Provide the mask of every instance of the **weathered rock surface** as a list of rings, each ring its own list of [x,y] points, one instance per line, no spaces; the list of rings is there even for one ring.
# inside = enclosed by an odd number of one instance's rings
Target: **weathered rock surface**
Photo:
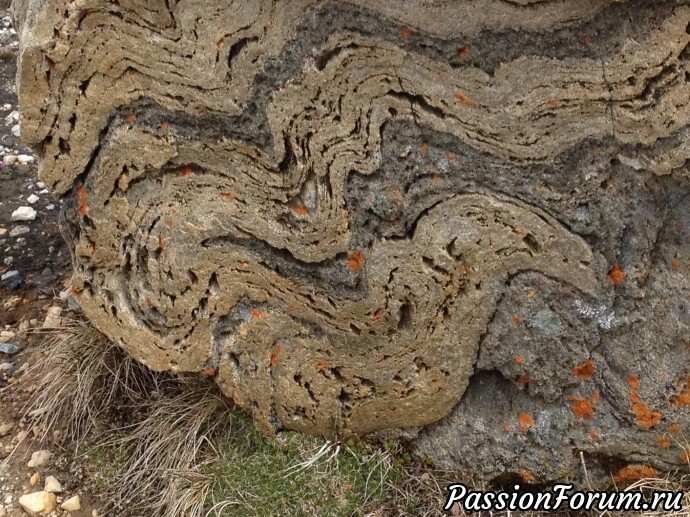
[[[685,2],[548,1],[380,2],[232,2],[202,3],[124,0],[14,0],[23,42],[19,75],[22,137],[41,153],[41,181],[69,200],[63,215],[75,266],[74,289],[88,318],[150,368],[205,372],[267,432],[284,428],[330,436],[381,432],[414,435],[419,451],[444,467],[470,469],[484,478],[522,470],[524,479],[573,478],[582,452],[594,468],[616,469],[638,461],[659,468],[688,465],[675,440],[690,430],[690,170],[690,6]]]

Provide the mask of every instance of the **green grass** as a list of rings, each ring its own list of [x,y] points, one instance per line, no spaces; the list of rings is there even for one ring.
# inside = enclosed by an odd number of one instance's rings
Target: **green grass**
[[[223,516],[312,516],[317,515],[333,517],[363,515],[378,507],[385,497],[388,488],[398,480],[402,463],[387,451],[375,450],[352,441],[345,445],[325,444],[324,440],[289,432],[266,438],[255,432],[249,421],[238,415],[239,428],[213,445],[220,454],[207,471],[215,480],[209,508],[213,508],[210,515]]]

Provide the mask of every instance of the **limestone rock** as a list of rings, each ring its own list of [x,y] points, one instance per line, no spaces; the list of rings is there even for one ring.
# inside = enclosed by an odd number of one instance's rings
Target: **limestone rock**
[[[39,491],[21,496],[18,501],[22,508],[31,516],[47,515],[55,509],[57,499],[55,494],[43,491]]]
[[[285,428],[336,438],[353,434],[405,435],[441,467],[470,470],[484,479],[524,471],[537,480],[577,479],[582,451],[594,474],[642,461],[660,468],[688,467],[672,436],[690,427],[690,304],[690,99],[688,95],[690,6],[685,2],[522,0],[339,2],[215,2],[213,11],[189,2],[17,0],[13,4],[22,39],[19,85],[23,139],[40,152],[40,180],[65,201],[62,221],[74,255],[73,295],[94,325],[154,370],[205,372],[268,433]]]
[[[72,497],[64,501],[60,506],[60,508],[66,511],[70,512],[77,511],[81,509],[80,498],[79,494]]]
[[[48,450],[42,450],[33,452],[30,460],[27,465],[30,468],[37,468],[42,467],[48,465],[52,457],[52,453]]]

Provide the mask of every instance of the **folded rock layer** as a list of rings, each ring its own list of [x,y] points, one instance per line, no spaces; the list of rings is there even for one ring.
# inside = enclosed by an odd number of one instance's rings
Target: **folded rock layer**
[[[152,369],[206,373],[268,433],[284,428],[336,438],[374,433],[407,436],[439,466],[468,470],[485,478],[521,471],[525,480],[573,479],[583,457],[602,472],[641,463],[663,468],[688,465],[682,443],[690,428],[690,216],[688,205],[690,93],[690,7],[687,2],[490,0],[413,2],[311,1],[14,0],[22,41],[19,75],[22,138],[40,151],[40,179],[65,198],[64,228],[73,250],[75,292],[92,323]]]

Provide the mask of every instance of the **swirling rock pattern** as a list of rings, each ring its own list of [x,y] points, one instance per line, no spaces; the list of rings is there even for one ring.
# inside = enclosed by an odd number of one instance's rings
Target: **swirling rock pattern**
[[[152,369],[205,372],[268,433],[285,428],[332,437],[404,432],[441,466],[471,468],[485,477],[522,470],[528,478],[572,477],[581,450],[604,468],[645,461],[661,467],[685,463],[671,441],[690,425],[690,251],[687,213],[690,104],[690,7],[683,2],[494,0],[405,2],[234,1],[14,0],[23,35],[19,76],[22,136],[42,153],[40,178],[66,199],[65,230],[74,252],[74,289],[92,322]]]

